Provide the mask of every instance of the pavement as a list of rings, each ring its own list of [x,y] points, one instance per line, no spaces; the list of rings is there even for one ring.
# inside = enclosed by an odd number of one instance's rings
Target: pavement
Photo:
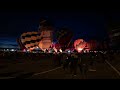
[[[24,60],[17,62],[19,61],[15,62],[16,61],[12,62],[13,61],[6,63],[7,62],[1,63],[0,64],[0,79],[120,79],[120,73],[119,75],[120,71],[117,69],[119,69],[119,65],[115,66],[117,65],[113,64],[113,62],[105,61],[106,62],[97,62],[95,63],[93,68],[89,68],[89,71],[85,74],[87,75],[82,75],[79,70],[78,68],[77,70],[77,74],[78,75],[74,76],[71,74],[69,69],[67,70],[63,70],[62,66],[54,66],[51,58],[47,59],[41,59],[36,61],[34,60],[24,61]],[[107,63],[108,62],[112,65],[112,67]],[[114,67],[115,69],[111,68]]]

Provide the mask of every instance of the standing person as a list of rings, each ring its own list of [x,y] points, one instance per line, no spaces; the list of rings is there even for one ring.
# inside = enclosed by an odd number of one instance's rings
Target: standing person
[[[74,59],[73,54],[71,54],[70,59],[69,68],[70,66],[70,72],[73,73],[73,63]]]
[[[90,54],[90,65],[93,66],[94,62],[94,53],[92,51]]]
[[[88,68],[88,59],[89,59],[87,54],[83,53],[84,54],[80,54],[78,63],[79,69],[83,77],[85,78],[87,74]]]
[[[71,60],[70,69],[72,70],[70,70],[74,77],[75,75],[76,77],[77,71],[77,67],[78,59],[78,55],[76,51],[75,53],[71,55]]]
[[[101,53],[101,55],[102,61],[100,62],[104,63],[107,58],[106,57],[106,53]]]
[[[74,77],[77,73],[77,69],[78,59],[78,54],[76,53],[74,57]]]
[[[83,73],[82,62],[82,54],[80,54],[79,57],[78,62],[78,66],[81,73],[82,74]]]
[[[96,58],[95,53],[90,53],[90,59],[89,57],[90,61],[89,65],[90,65],[89,71],[96,71],[95,66],[95,56]]]
[[[68,67],[70,61],[68,60],[70,60],[70,56],[66,54],[65,56],[64,54],[64,59],[63,68],[64,70],[69,68]]]

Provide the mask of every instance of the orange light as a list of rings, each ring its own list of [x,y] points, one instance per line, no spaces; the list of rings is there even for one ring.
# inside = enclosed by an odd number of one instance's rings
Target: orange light
[[[61,52],[62,52],[61,48],[60,51]]]
[[[83,48],[78,48],[77,50],[78,52],[82,52]]]
[[[83,50],[83,48],[78,48],[79,51]]]

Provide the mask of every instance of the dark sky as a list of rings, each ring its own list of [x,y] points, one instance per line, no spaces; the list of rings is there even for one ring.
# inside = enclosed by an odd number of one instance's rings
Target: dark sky
[[[96,37],[100,38],[104,37],[105,34],[104,29],[104,16],[105,15],[92,12],[1,12],[0,15],[0,35],[1,47],[6,46],[7,46],[7,44],[11,46],[15,44],[16,44],[16,38],[20,36],[23,32],[30,31],[38,31],[39,21],[42,16],[45,16],[51,19],[54,24],[54,25],[56,29],[62,27],[66,26],[67,27],[71,29],[75,34],[75,38],[83,37],[88,39],[88,38],[92,37]]]
[[[52,10],[54,11],[46,10],[35,10],[29,11],[31,10],[26,11],[18,10],[14,11],[5,10],[7,11],[2,10],[1,12],[0,10],[0,47],[9,47],[11,48],[16,46],[17,45],[16,40],[17,37],[21,37],[20,36],[23,32],[32,31],[37,31],[38,29],[40,18],[44,16],[49,18],[50,19],[51,19],[54,24],[54,27],[57,29],[65,26],[71,29],[75,34],[74,39],[81,38],[83,38],[87,40],[92,39],[96,39],[103,40],[106,35],[106,31],[104,31],[108,28],[106,28],[109,21],[110,20],[118,20],[119,22],[118,18],[120,14],[116,13],[115,14],[113,13],[111,14],[103,12],[100,11],[100,12],[85,10],[68,10],[64,11],[60,10]]]

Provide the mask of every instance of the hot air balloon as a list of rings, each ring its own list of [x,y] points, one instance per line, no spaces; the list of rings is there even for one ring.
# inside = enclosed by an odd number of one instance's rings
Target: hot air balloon
[[[50,47],[52,43],[52,31],[47,28],[46,29],[44,28],[43,30],[41,30],[41,35],[40,36],[42,37],[41,41],[39,42],[39,46],[43,51],[47,49],[48,50]],[[45,30],[44,29],[45,29]]]
[[[61,48],[63,51],[67,48],[69,47],[71,41],[73,36],[73,32],[72,32],[67,28],[62,28],[57,32],[56,36],[58,41],[61,46]]]
[[[49,22],[45,19],[42,19],[40,23],[41,24],[39,30],[40,35],[42,38],[40,42],[39,43],[39,47],[44,51],[48,50],[52,44],[53,40],[52,36],[53,38],[53,28],[50,23],[47,23]]]
[[[31,51],[32,50],[36,48],[38,46],[39,42],[41,39],[40,34],[39,36],[38,32],[25,32],[27,33],[23,33],[21,36],[21,41],[26,48]]]
[[[76,39],[74,43],[75,51],[76,49],[79,53],[80,52],[85,48],[86,44],[86,42],[82,39],[78,39],[77,40]]]
[[[89,43],[87,45],[90,49],[91,50],[96,50],[97,46],[97,41],[95,40],[90,40],[86,43]]]
[[[18,44],[20,49],[22,50],[26,49],[26,48],[21,41],[20,37],[19,39],[18,37],[17,40],[16,40]]]
[[[51,47],[54,49],[55,52],[59,51],[62,52],[61,47],[59,43],[54,43],[54,45],[53,43]]]
[[[43,38],[39,43],[39,47],[44,51],[49,49],[52,43],[51,39],[47,38]]]

